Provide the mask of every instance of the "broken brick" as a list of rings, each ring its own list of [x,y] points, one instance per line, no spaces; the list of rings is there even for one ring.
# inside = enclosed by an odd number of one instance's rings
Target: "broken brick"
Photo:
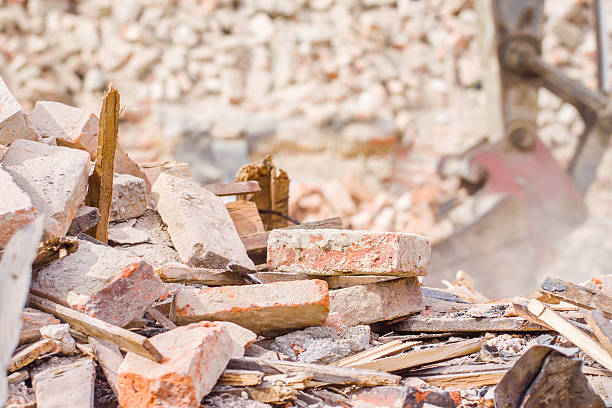
[[[127,174],[121,174],[115,173],[113,179],[113,189],[110,213],[110,220],[112,222],[125,220],[143,215],[147,207],[149,197],[145,181],[143,179]]]
[[[0,202],[0,247],[4,246],[9,240],[13,234],[25,225],[34,220],[35,216],[35,211],[29,196],[20,189],[14,182],[11,176],[0,167],[0,189],[4,198]]]
[[[0,144],[6,145],[14,141],[19,139],[40,140],[34,128],[28,119],[22,107],[10,91],[2,78],[0,76]]]

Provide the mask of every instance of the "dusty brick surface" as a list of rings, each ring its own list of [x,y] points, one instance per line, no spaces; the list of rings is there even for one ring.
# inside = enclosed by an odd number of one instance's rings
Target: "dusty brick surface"
[[[417,278],[403,278],[395,280],[356,286],[330,291],[330,321],[340,321],[342,325],[352,326],[390,320],[422,311],[424,307],[420,286]]]
[[[47,238],[54,237],[63,237],[67,231],[78,207],[84,201],[88,185],[88,178],[90,167],[89,155],[85,152],[65,147],[50,146],[45,144],[26,140],[18,140],[12,143],[2,161],[2,166],[11,176],[16,185],[29,196],[34,207],[37,215],[45,215],[45,234]]]
[[[46,297],[79,311],[121,327],[134,319],[141,317],[147,307],[165,293],[165,287],[149,264],[127,252],[102,245],[98,245],[80,239],[78,251],[41,269],[32,280],[31,292]]]
[[[40,140],[34,128],[28,119],[21,106],[14,96],[13,96],[3,79],[0,76],[0,143],[5,145],[19,139]]]
[[[253,344],[257,339],[257,334],[236,324],[231,322],[217,321],[215,324],[225,328],[230,336],[233,342],[232,354],[232,358],[238,358],[244,356],[246,348]]]
[[[114,169],[115,172],[121,174],[129,174],[135,177],[142,178],[145,182],[147,187],[147,191],[150,192],[152,187],[150,182],[147,176],[141,168],[139,164],[134,161],[123,149],[119,143],[115,152]]]
[[[155,407],[196,408],[200,406],[201,399],[211,391],[231,357],[232,341],[226,329],[215,323],[206,322],[187,325],[153,337],[149,340],[164,355],[164,361],[159,364],[129,351],[119,368],[119,402],[122,408],[151,408]]]
[[[49,139],[54,139],[58,145],[87,151],[90,155],[91,159],[94,160],[96,155],[99,127],[99,119],[93,114],[83,109],[73,107],[57,102],[43,101],[39,101],[28,115],[29,119],[41,137]]]
[[[272,270],[313,275],[387,275],[408,277],[425,275],[429,266],[431,249],[429,243],[425,237],[413,234],[384,232],[325,229],[317,230],[289,229],[287,230],[272,230],[268,241],[267,262]]]
[[[4,246],[17,230],[35,219],[35,211],[29,196],[20,189],[14,182],[9,173],[0,168],[0,190],[3,196],[0,200],[0,247]]]
[[[230,321],[261,335],[268,336],[282,334],[295,329],[320,325],[325,321],[329,310],[329,297],[326,282],[318,280],[303,280],[291,282],[280,282],[260,285],[232,286],[199,289],[191,288],[181,290],[175,296],[177,321],[181,324],[202,320],[215,321]]]
[[[168,229],[171,239],[182,261],[191,266],[211,268],[215,269],[254,270],[255,266],[248,256],[222,199],[192,181],[162,172],[153,187],[153,193],[158,196],[157,209]]]
[[[113,180],[113,190],[110,214],[110,221],[121,221],[137,217],[143,215],[147,207],[149,196],[146,184],[143,179],[127,174],[119,174],[115,173]]]

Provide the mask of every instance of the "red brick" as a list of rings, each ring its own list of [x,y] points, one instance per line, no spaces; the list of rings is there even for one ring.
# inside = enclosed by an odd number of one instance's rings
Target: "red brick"
[[[269,336],[281,334],[300,328],[321,325],[325,320],[329,311],[329,296],[326,282],[318,280],[302,280],[290,282],[279,282],[267,284],[239,286],[230,286],[200,289],[192,288],[181,290],[175,296],[177,322],[181,324],[202,320],[215,321],[227,321],[235,323],[260,335]]]
[[[271,231],[267,251],[267,262],[272,270],[313,275],[385,275],[409,277],[425,275],[429,266],[431,249],[429,243],[424,236],[402,233],[324,229],[320,230],[288,229]]]
[[[211,391],[231,357],[233,343],[226,329],[215,323],[206,322],[190,324],[150,338],[151,343],[165,356],[162,362],[158,363],[128,351],[118,371],[119,404],[124,408],[151,408],[155,407],[196,408],[200,406],[200,400]]]

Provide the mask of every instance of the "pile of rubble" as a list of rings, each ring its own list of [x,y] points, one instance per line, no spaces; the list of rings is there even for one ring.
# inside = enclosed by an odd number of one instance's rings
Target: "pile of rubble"
[[[0,317],[4,330],[0,340],[0,361],[9,373],[1,372],[0,401],[10,407],[110,406],[135,407],[263,407],[271,405],[309,407],[417,407],[523,406],[526,400],[538,406],[607,406],[611,397],[612,348],[612,277],[600,277],[583,286],[549,278],[538,292],[512,299],[489,301],[474,290],[466,273],[445,290],[422,287],[418,279],[428,272],[431,251],[428,238],[415,234],[344,229],[339,217],[289,226],[289,177],[268,159],[242,167],[235,183],[204,185],[194,182],[185,163],[164,162],[138,166],[117,144],[110,206],[89,207],[91,188],[104,189],[98,171],[109,138],[107,109],[100,120],[89,112],[54,102],[41,102],[27,115],[0,81],[0,184],[5,197],[0,202]],[[225,196],[238,196],[238,201],[224,202]],[[109,221],[108,233],[100,233]]]

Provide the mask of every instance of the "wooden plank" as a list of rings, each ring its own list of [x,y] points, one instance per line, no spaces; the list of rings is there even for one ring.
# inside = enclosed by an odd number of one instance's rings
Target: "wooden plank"
[[[430,385],[447,389],[457,389],[478,388],[484,386],[489,386],[498,384],[507,372],[507,370],[502,370],[500,371],[494,371],[471,373],[438,375],[434,376],[418,377]]]
[[[541,291],[545,294],[584,308],[591,310],[595,309],[601,311],[608,319],[612,318],[612,298],[604,295],[601,292],[589,290],[589,289],[564,280],[548,277],[541,285]]]
[[[7,376],[7,380],[8,384],[17,384],[22,382],[30,378],[30,376],[28,370],[22,370],[14,372]]]
[[[55,340],[49,339],[42,339],[21,349],[14,354],[9,363],[7,370],[10,373],[18,370],[30,364],[39,357],[49,354],[58,353],[61,349],[60,345]]]
[[[420,341],[406,342],[406,343],[396,340],[372,348],[335,362],[329,365],[341,367],[351,367],[370,361],[398,353],[421,343]]]
[[[420,333],[425,332],[435,333],[440,332],[462,332],[466,333],[473,332],[512,332],[535,331],[548,331],[549,329],[545,327],[531,322],[521,317],[437,317],[423,316],[419,314],[410,317],[392,326],[392,330],[398,332]]]
[[[49,300],[30,294],[28,298],[29,305],[46,312],[54,314],[57,318],[70,324],[72,328],[80,331],[86,334],[112,343],[127,350],[157,362],[161,362],[164,358],[161,354],[146,337],[130,331],[60,305]]]
[[[189,163],[172,161],[164,161],[152,162],[141,164],[142,171],[145,173],[151,184],[154,184],[158,177],[163,173],[168,173],[172,175],[189,179],[192,179],[192,175]]]
[[[118,369],[123,360],[123,357],[118,347],[114,344],[93,337],[89,337],[89,342],[96,359],[100,365],[108,382],[110,387],[116,396],[118,396]]]
[[[104,243],[108,243],[108,227],[113,188],[114,165],[115,153],[117,147],[118,127],[118,122],[120,106],[120,96],[117,90],[110,84],[108,90],[104,96],[100,117],[100,126],[98,138],[98,147],[96,161],[93,174],[89,177],[88,205],[98,208],[100,215],[100,222],[93,229],[88,231],[89,235]]]
[[[612,371],[612,357],[596,342],[589,336],[573,325],[557,313],[551,310],[542,303],[535,299],[531,299],[526,308],[534,315],[578,347],[585,353],[607,369]]]
[[[33,268],[40,268],[54,261],[62,258],[77,251],[78,247],[78,241],[76,238],[68,237],[64,237],[60,238],[54,238],[44,241],[39,244],[38,253],[36,258],[33,263]]]
[[[218,381],[217,385],[228,386],[251,386],[260,384],[263,381],[264,373],[259,371],[243,370],[237,370],[227,369],[222,372],[221,376]]]
[[[592,311],[585,315],[585,319],[587,323],[592,330],[602,347],[612,356],[612,322],[605,318],[601,311]]]
[[[36,397],[37,408],[62,408],[71,407],[86,408],[93,407],[94,401],[95,368],[91,358],[83,358],[73,362],[68,362],[60,360],[60,364],[53,365],[39,372],[33,376],[33,385]]]
[[[226,207],[233,221],[239,236],[244,236],[258,233],[265,232],[261,217],[259,214],[256,204],[254,202],[243,200],[240,200],[226,203]]]
[[[250,258],[257,264],[261,264],[266,263],[267,249],[267,242],[269,237],[270,231],[248,235],[241,237],[242,242],[244,245]],[[284,227],[288,229],[294,228],[311,229],[339,229],[344,228],[340,216],[319,221],[302,223],[296,226]]]
[[[446,360],[478,352],[487,340],[486,338],[477,338],[455,343],[451,343],[430,349],[420,350],[394,356],[387,357],[358,365],[357,368],[376,370],[387,372],[397,371],[409,368]]]
[[[163,327],[169,330],[171,330],[178,327],[178,326],[162,313],[158,310],[151,306],[150,306],[146,309],[146,313],[151,316],[155,320]]]
[[[334,384],[352,384],[366,386],[389,385],[398,385],[401,377],[377,371],[362,369],[330,366],[297,362],[276,360],[266,360],[258,358],[248,357],[232,358],[227,367],[231,369],[241,369],[261,371],[267,374],[271,374],[291,372],[302,372],[311,373],[313,381]]]
[[[214,194],[218,196],[229,196],[241,194],[253,194],[262,191],[259,182],[255,180],[251,180],[247,181],[239,181],[231,183],[221,183],[204,185],[203,187]]]

